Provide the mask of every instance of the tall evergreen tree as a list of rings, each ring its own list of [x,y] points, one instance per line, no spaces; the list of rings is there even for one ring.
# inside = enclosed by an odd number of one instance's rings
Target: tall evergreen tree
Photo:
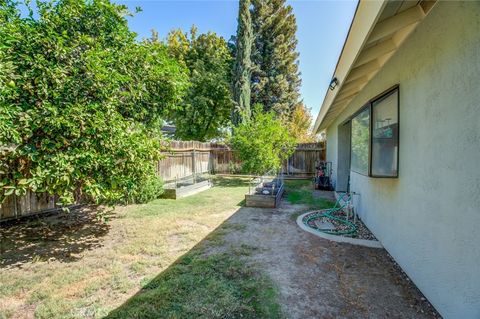
[[[254,66],[252,77],[252,104],[259,103],[264,106],[265,111],[273,110],[279,117],[290,117],[299,103],[299,91],[301,83],[298,62],[299,53],[295,50],[297,45],[296,32],[296,20],[290,5],[286,5],[285,0],[253,0],[254,8],[252,14],[253,28],[256,38],[252,58]]]
[[[242,117],[250,117],[251,112],[250,108],[251,96],[251,79],[252,65],[251,58],[254,39],[251,14],[250,10],[251,2],[250,0],[239,0],[239,12],[237,32],[236,43],[236,49],[234,69],[233,80],[233,93],[235,104],[236,104],[232,113],[232,120],[235,125],[242,121]]]

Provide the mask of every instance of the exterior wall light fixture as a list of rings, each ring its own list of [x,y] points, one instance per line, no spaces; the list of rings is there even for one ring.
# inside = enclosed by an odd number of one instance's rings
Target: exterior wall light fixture
[[[339,82],[337,78],[335,76],[331,81],[329,85],[329,89],[332,90],[334,90],[336,86],[337,86]]]

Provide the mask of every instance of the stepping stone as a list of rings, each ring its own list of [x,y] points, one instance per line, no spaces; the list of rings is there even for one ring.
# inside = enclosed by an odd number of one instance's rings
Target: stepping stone
[[[314,222],[315,226],[320,230],[334,230],[335,228],[335,227],[332,223],[327,221],[322,221],[318,220]]]

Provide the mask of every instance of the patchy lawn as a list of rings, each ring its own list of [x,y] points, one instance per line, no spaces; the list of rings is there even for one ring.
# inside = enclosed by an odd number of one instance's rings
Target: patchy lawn
[[[280,309],[276,301],[276,290],[273,284],[259,269],[244,263],[244,256],[249,250],[233,250],[229,252],[205,255],[203,251],[208,246],[214,246],[223,244],[222,238],[229,228],[241,231],[241,226],[221,226],[223,222],[239,209],[248,186],[241,179],[218,179],[216,187],[199,194],[179,200],[157,200],[148,204],[119,207],[113,212],[104,216],[108,223],[103,223],[91,210],[31,219],[27,222],[1,226],[0,257],[0,318],[96,318],[108,316],[112,318],[182,318],[191,317],[220,318],[229,317],[256,318],[260,317],[273,318],[280,316]]]
[[[242,179],[218,179],[214,188],[193,196],[178,200],[158,200],[148,204],[116,208],[114,213],[106,214],[107,223],[102,223],[91,211],[37,218],[25,223],[1,226],[0,258],[0,318],[223,318],[439,318],[428,302],[390,258],[385,250],[341,244],[323,239],[304,231],[297,226],[295,216],[309,209],[327,207],[333,204],[331,192],[313,191],[311,181],[287,181],[285,199],[277,209],[240,207],[248,187]]]

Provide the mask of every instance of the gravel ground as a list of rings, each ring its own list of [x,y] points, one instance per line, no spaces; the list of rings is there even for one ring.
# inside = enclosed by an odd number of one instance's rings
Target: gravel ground
[[[223,250],[238,249],[250,251],[247,261],[263,268],[278,287],[280,302],[286,318],[440,318],[435,310],[384,250],[333,242],[320,238],[302,230],[296,224],[296,217],[307,210],[306,206],[288,204],[284,200],[278,209],[242,208],[226,221],[222,227],[227,230],[221,245],[212,245],[208,252],[219,252]]]

